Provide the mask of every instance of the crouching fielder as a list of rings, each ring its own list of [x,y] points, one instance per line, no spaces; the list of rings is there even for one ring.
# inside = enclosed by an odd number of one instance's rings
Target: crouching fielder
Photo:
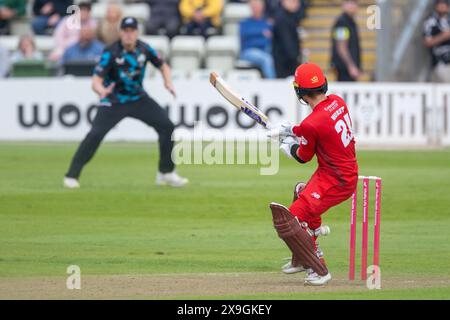
[[[160,155],[159,170],[156,180],[156,185],[168,185],[174,187],[182,187],[188,183],[187,179],[179,176],[175,171],[175,165],[171,157],[173,147],[172,134],[174,130],[174,125],[162,107],[145,92],[143,85],[143,80],[145,75],[146,65],[150,62],[161,71],[166,89],[175,96],[175,94],[170,75],[170,69],[153,48],[138,39],[138,21],[132,17],[126,17],[121,21],[120,32],[120,40],[105,49],[99,63],[94,72],[93,83],[93,89],[99,95],[101,102],[90,131],[80,145],[72,160],[70,167],[64,179],[64,186],[68,188],[80,188],[79,178],[84,167],[92,158],[106,134],[123,119],[129,117],[137,119],[154,128],[158,134]]]
[[[311,63],[306,63],[298,67],[295,74],[294,88],[299,100],[309,105],[312,109],[312,113],[298,126],[292,126],[285,124],[279,126],[273,130],[272,135],[280,137],[282,151],[289,157],[301,163],[308,163],[316,154],[319,166],[307,184],[301,183],[297,184],[294,191],[294,201],[289,209],[273,202],[270,206],[272,211],[274,225],[280,238],[284,241],[292,252],[292,261],[283,267],[284,273],[292,273],[306,271],[305,285],[324,285],[332,279],[324,260],[322,252],[316,242],[322,222],[321,215],[332,207],[337,205],[351,197],[358,183],[358,168],[355,151],[355,142],[352,129],[352,123],[345,101],[336,95],[325,96],[329,85],[320,67]]]

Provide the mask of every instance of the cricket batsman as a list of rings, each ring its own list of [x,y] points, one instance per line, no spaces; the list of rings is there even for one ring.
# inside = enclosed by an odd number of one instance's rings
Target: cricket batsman
[[[174,130],[174,125],[168,117],[167,112],[144,91],[143,82],[147,63],[151,63],[161,71],[166,89],[175,97],[175,91],[171,79],[169,67],[156,52],[153,48],[138,39],[138,21],[132,17],[125,17],[122,21],[120,27],[120,40],[105,49],[99,63],[95,69],[92,84],[93,89],[99,96],[101,102],[90,131],[80,145],[73,158],[69,169],[64,179],[64,186],[68,188],[80,188],[79,177],[84,166],[91,160],[104,137],[111,129],[123,119],[127,117],[138,119],[155,129],[159,136],[159,149],[160,153],[159,170],[156,180],[156,185],[166,185],[174,187],[181,187],[187,184],[188,180],[178,175],[175,171],[175,167],[171,155],[173,147],[172,134]]]
[[[350,198],[357,186],[358,180],[358,168],[355,150],[355,141],[352,129],[352,122],[347,106],[343,99],[335,95],[326,95],[328,88],[327,80],[319,66],[312,63],[306,63],[299,66],[295,73],[294,89],[299,100],[311,106],[312,112],[300,125],[294,126],[287,124],[280,124],[269,135],[279,137],[281,143],[280,148],[284,154],[302,164],[309,162],[316,154],[318,161],[318,168],[307,183],[297,183],[294,192],[294,200],[289,209],[273,202],[270,206],[272,211],[274,226],[279,236],[287,245],[292,253],[292,260],[281,268],[287,274],[306,271],[307,275],[305,281],[305,285],[321,286],[327,284],[331,280],[331,276],[323,258],[323,253],[318,246],[317,240],[322,222],[321,215],[331,208]]]

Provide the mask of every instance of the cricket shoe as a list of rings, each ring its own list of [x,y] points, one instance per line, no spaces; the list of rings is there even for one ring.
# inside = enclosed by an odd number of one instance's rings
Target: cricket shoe
[[[299,273],[307,271],[307,269],[302,266],[295,261],[293,256],[292,259],[288,258],[290,261],[283,265],[281,269],[284,274],[292,274]],[[323,259],[324,254],[322,250],[320,248],[317,242],[315,243],[316,253],[317,256],[323,264],[326,264],[324,258]]]
[[[307,271],[306,270],[303,266],[299,265],[294,262],[294,256],[289,262],[282,266],[282,272],[286,274],[292,274],[299,273]]]
[[[80,188],[80,184],[78,180],[79,179],[68,177],[64,177],[63,184],[65,188],[71,189],[75,189]]]
[[[170,173],[164,173],[158,172],[156,179],[156,185],[161,186],[182,187],[183,187],[188,184],[189,180],[185,178],[180,176],[174,171]]]
[[[331,282],[332,277],[330,273],[328,273],[324,276],[319,275],[311,269],[307,269],[307,276],[304,283],[307,286],[325,286],[330,280]]]
[[[330,234],[330,228],[327,226],[321,226],[321,227],[315,230],[310,230],[310,233],[313,234],[313,238],[315,247],[315,251],[317,256],[321,261],[324,265],[325,264],[325,260],[323,258],[324,254],[322,250],[320,248],[318,243],[317,242],[317,237],[322,236],[326,236]],[[295,260],[294,256],[291,257],[293,258],[287,258],[287,259],[291,260],[284,265],[283,265],[281,269],[283,273],[288,274],[293,274],[298,273],[305,272],[307,269],[302,266],[296,261]]]

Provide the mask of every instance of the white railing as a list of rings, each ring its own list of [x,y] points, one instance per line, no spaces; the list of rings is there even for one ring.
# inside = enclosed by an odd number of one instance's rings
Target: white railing
[[[434,121],[435,125],[434,125],[437,142],[439,144],[447,146],[450,146],[450,86],[438,85],[435,90],[436,106],[435,118]]]

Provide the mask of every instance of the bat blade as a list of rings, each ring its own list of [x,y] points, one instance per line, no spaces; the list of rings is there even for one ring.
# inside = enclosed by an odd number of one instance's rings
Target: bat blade
[[[267,116],[262,111],[235,92],[217,73],[213,72],[210,75],[210,82],[223,97],[239,110],[244,113],[249,117],[267,129],[270,129],[270,122]]]

